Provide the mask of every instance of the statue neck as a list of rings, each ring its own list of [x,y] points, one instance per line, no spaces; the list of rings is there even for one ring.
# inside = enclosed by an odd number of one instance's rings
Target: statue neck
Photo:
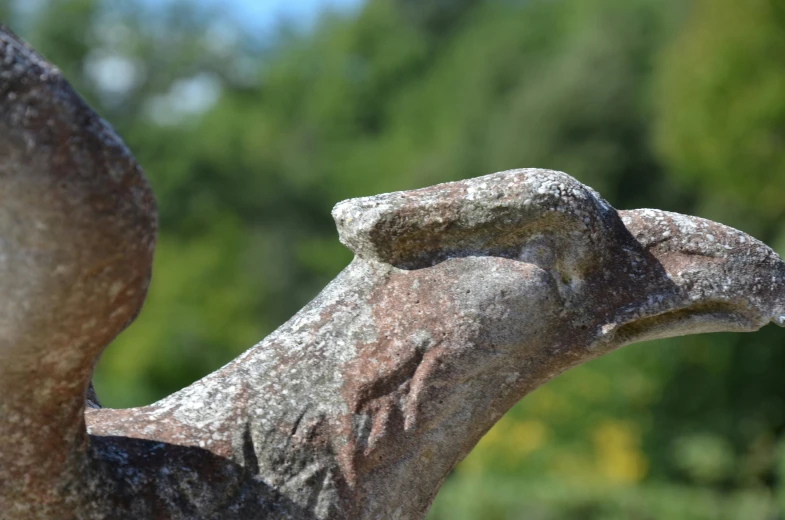
[[[364,260],[355,260],[319,297],[237,363],[256,374],[248,380],[251,395],[266,396],[252,415],[259,426],[256,463],[262,478],[301,481],[302,475],[281,463],[281,445],[289,454],[284,460],[310,460],[305,467],[331,481],[329,486],[318,480],[319,495],[334,489],[334,503],[352,509],[354,518],[381,518],[398,509],[414,518],[425,514],[443,479],[493,424],[525,394],[576,362],[555,354],[569,338],[558,332],[558,322],[534,322],[532,308],[558,307],[557,289],[549,273],[529,264],[496,257],[451,259],[431,268],[407,271]],[[514,278],[528,277],[532,284],[512,283]],[[315,443],[324,451],[313,456]]]

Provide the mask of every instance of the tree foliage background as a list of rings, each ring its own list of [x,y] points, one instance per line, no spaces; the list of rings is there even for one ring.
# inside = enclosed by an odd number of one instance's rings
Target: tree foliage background
[[[106,351],[96,371],[96,386],[105,405],[119,407],[147,404],[207,374],[265,336],[313,297],[351,258],[338,242],[328,211],[341,199],[420,187],[521,166],[564,170],[601,192],[616,208],[653,207],[700,215],[746,230],[785,253],[785,4],[777,0],[369,0],[352,13],[327,13],[307,32],[282,25],[274,35],[262,38],[205,3],[77,0],[0,1],[0,18],[61,68],[78,91],[119,131],[144,167],[158,197],[161,229],[149,299],[138,321]],[[751,335],[706,335],[636,345],[573,370],[535,391],[510,411],[448,479],[431,512],[431,519],[785,519],[785,335],[769,327]]]

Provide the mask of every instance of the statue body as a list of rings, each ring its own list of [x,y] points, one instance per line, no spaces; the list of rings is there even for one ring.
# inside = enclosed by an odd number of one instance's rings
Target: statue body
[[[333,211],[342,242],[356,253],[354,261],[309,304],[267,338],[218,371],[151,406],[121,410],[84,406],[93,365],[101,350],[137,313],[148,284],[156,215],[149,188],[124,145],[70,89],[58,72],[4,29],[0,32],[0,168],[0,260],[0,281],[6,297],[0,307],[0,437],[21,448],[0,450],[0,518],[27,519],[226,519],[422,519],[445,476],[507,410],[530,391],[569,368],[635,341],[690,333],[755,330],[772,320],[782,323],[785,265],[770,248],[739,231],[702,219],[654,210],[616,211],[595,192],[564,173],[534,169],[514,170],[424,189],[345,201]]]

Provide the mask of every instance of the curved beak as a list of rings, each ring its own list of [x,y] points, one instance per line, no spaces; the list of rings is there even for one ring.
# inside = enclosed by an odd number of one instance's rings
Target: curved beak
[[[634,315],[616,317],[613,324],[606,326],[610,341],[617,345],[652,339],[698,333],[728,331],[754,331],[770,322],[785,328],[785,264],[776,253],[763,243],[740,231],[705,219],[657,210],[644,209],[619,212],[625,227],[644,250],[645,261],[660,272],[661,283],[648,294],[649,303],[641,303]]]

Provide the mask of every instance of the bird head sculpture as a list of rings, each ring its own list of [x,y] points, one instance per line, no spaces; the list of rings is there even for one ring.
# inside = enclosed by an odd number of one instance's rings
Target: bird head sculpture
[[[56,70],[6,30],[0,29],[0,362],[0,518],[29,519],[169,518],[422,519],[445,476],[514,403],[558,373],[632,342],[692,333],[755,330],[771,321],[785,322],[785,265],[769,247],[741,232],[703,219],[655,210],[617,211],[595,192],[564,173],[535,169],[514,170],[433,187],[340,202],[333,211],[341,241],[356,254],[351,264],[320,294],[279,329],[223,368],[151,406],[121,410],[84,406],[93,366],[102,349],[138,313],[148,284],[156,218],[152,195],[137,165],[115,134],[78,98]]]

